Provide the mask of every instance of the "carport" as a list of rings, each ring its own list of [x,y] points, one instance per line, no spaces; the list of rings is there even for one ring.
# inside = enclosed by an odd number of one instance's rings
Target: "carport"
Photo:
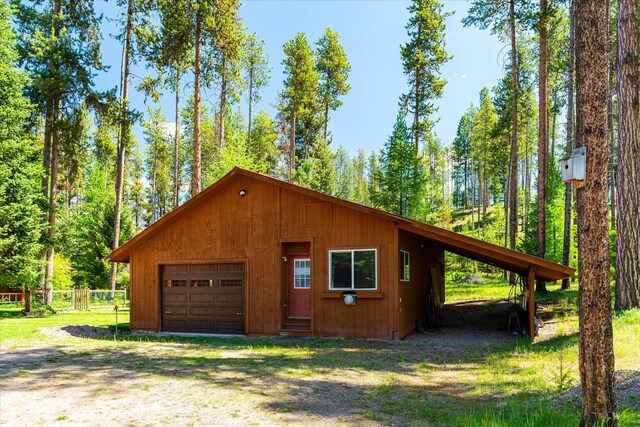
[[[535,280],[541,280],[547,282],[560,280],[572,276],[576,271],[572,268],[558,264],[535,256],[512,250],[444,229],[432,226],[416,221],[399,224],[399,228],[406,231],[422,237],[441,247],[446,251],[509,271],[519,275],[524,279],[526,303],[529,323],[529,335],[533,341],[535,335]]]

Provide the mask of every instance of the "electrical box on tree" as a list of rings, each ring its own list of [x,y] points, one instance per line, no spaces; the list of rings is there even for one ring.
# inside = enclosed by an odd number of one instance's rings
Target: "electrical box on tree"
[[[570,157],[561,161],[561,173],[563,182],[571,182],[578,188],[582,187],[585,183],[586,175],[586,148],[585,146],[574,149]]]

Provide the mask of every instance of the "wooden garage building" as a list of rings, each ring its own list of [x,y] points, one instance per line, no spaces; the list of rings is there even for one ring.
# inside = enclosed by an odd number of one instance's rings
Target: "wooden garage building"
[[[401,339],[414,331],[417,324],[425,319],[430,304],[444,303],[444,250],[513,271],[527,278],[528,288],[533,291],[533,278],[552,281],[573,275],[573,269],[446,230],[326,195],[236,167],[215,183],[128,241],[109,256],[109,261],[130,263],[131,309],[130,325],[133,330],[167,331],[259,335],[293,334],[297,335]],[[533,292],[529,292],[529,305],[533,306]]]

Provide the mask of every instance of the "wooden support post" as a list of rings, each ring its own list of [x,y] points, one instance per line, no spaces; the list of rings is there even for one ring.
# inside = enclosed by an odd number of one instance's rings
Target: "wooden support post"
[[[24,286],[22,289],[21,302],[21,304],[24,308],[26,304],[26,292]]]
[[[527,277],[528,301],[528,305],[527,309],[529,318],[529,331],[531,342],[533,342],[535,337],[535,271],[533,266],[530,266]]]

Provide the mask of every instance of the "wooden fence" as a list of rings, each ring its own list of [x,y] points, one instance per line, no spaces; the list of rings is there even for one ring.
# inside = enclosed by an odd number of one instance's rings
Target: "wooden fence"
[[[51,291],[52,297],[52,302],[51,306],[56,309],[88,310],[92,308],[107,307],[111,307],[117,305],[125,307],[127,304],[127,295],[126,290],[101,290],[79,289],[72,289],[68,290],[55,290]],[[28,297],[33,305],[34,301],[43,304],[45,300],[45,292],[41,290],[30,290],[27,292],[0,293],[0,304],[9,304],[20,303],[24,306]]]
[[[0,304],[10,304],[21,303],[24,307],[26,299],[25,291],[23,289],[22,292],[12,292],[0,293]]]

